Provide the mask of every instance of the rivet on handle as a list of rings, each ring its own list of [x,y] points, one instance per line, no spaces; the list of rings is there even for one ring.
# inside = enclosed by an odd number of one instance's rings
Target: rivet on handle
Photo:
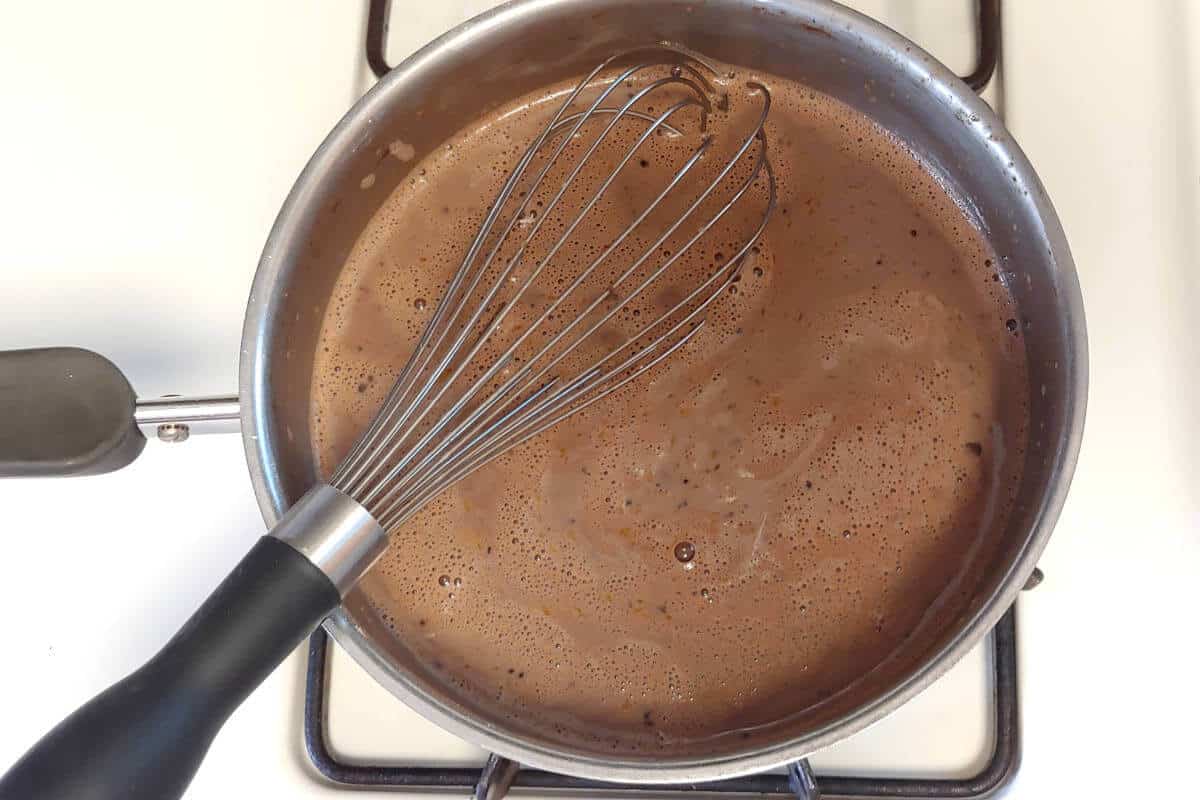
[[[177,443],[185,441],[189,438],[190,430],[188,425],[180,423],[164,423],[157,426],[157,438],[161,441],[169,443]]]

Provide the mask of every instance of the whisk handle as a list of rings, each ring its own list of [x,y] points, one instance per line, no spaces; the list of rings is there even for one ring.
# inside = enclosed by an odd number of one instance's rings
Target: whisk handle
[[[340,603],[339,591],[324,571],[290,544],[268,534],[258,542],[163,649],[140,669],[92,699],[53,729],[0,778],[0,800],[36,798],[44,800],[167,800],[182,796],[215,736],[230,714],[293,649]]]

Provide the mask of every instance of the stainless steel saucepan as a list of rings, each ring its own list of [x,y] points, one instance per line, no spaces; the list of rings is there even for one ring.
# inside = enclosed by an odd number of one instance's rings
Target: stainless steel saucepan
[[[449,731],[522,764],[600,780],[655,783],[709,781],[777,767],[840,740],[879,719],[936,679],[991,630],[1028,578],[1059,514],[1076,460],[1083,424],[1087,374],[1084,317],[1076,274],[1060,223],[1031,165],[993,112],[960,80],[916,45],[864,16],[821,0],[516,0],[455,28],[397,66],[357,103],[327,137],[296,182],[266,243],[249,299],[243,335],[238,412],[251,478],[267,522],[274,525],[317,479],[308,433],[309,387],[317,332],[335,279],[353,243],[379,205],[422,157],[490,107],[581,72],[613,52],[660,41],[681,43],[713,58],[801,81],[856,108],[902,139],[945,181],[1001,258],[1001,272],[1028,327],[1024,338],[1030,370],[1031,440],[1015,513],[996,537],[1003,543],[969,604],[936,641],[898,653],[864,680],[829,701],[820,713],[749,740],[722,738],[704,752],[673,756],[602,752],[511,719],[437,678],[387,628],[369,600],[380,587],[370,573],[347,591],[323,625],[336,641],[397,697]],[[60,474],[111,469],[133,459],[143,444],[139,423],[170,439],[185,436],[184,415],[194,425],[227,423],[237,406],[230,401],[164,401],[137,407],[134,393],[110,364],[83,351],[28,351],[0,356],[0,474]],[[226,619],[218,640],[229,656],[208,675],[220,714],[187,702],[129,722],[139,741],[142,774],[120,773],[123,786],[100,786],[107,762],[90,754],[51,750],[32,773],[25,760],[0,781],[0,798],[19,796],[141,797],[180,793],[226,715],[320,618],[292,620],[284,635],[267,629],[273,615],[303,613],[249,604],[243,619]],[[44,791],[55,769],[79,774],[77,795]],[[140,688],[149,707],[178,687],[153,682]],[[383,156],[398,138],[414,148],[410,162]],[[271,653],[243,659],[239,648],[264,649],[254,636],[270,640]],[[175,663],[189,681],[203,670]]]

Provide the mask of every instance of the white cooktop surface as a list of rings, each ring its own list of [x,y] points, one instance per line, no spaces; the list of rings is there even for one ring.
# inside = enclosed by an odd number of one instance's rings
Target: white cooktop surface
[[[1195,584],[1200,575],[1200,391],[1200,263],[1200,3],[1158,1],[1133,16],[1118,2],[1008,0],[1006,11],[1005,111],[1060,210],[1078,264],[1090,326],[1092,381],[1085,446],[1067,508],[1042,563],[1048,580],[1021,601],[1020,642],[1024,761],[1011,796],[1119,796],[1131,787],[1122,769],[1136,768],[1139,794],[1186,795],[1196,713]],[[109,355],[143,395],[227,393],[235,389],[241,318],[255,263],[277,208],[312,149],[371,80],[361,55],[366,3],[211,2],[201,9],[142,0],[115,0],[101,5],[11,4],[0,12],[0,93],[9,111],[1,138],[0,348],[77,344]],[[9,644],[0,663],[0,770],[71,709],[147,658],[180,624],[262,531],[237,436],[195,438],[178,447],[151,443],[137,463],[119,473],[85,479],[0,481],[7,532],[0,600],[9,611]],[[921,697],[878,726],[813,758],[817,768],[862,773],[970,774],[991,747],[985,701],[989,664],[981,647]],[[188,793],[192,798],[338,796],[310,769],[300,743],[302,652],[297,651],[229,721]],[[445,763],[476,763],[482,754],[415,717],[336,649],[331,664],[330,737],[345,758],[401,760],[421,754]],[[973,54],[967,1],[863,0],[851,4],[897,27],[963,73]],[[388,55],[394,62],[443,30],[493,3],[484,0],[432,3],[395,0]]]

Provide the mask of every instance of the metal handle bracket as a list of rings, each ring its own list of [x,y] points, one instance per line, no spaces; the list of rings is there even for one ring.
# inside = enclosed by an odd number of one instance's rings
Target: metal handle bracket
[[[134,413],[135,423],[146,437],[155,437],[164,442],[185,442],[191,434],[224,433],[237,432],[240,427],[240,406],[238,397],[233,395],[190,398],[170,395],[158,399],[137,401]]]

